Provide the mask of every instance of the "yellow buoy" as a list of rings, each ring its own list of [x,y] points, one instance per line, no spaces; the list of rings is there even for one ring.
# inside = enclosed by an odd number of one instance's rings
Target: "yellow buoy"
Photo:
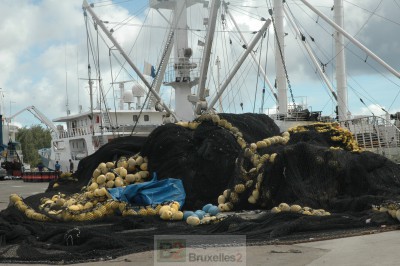
[[[140,178],[145,179],[149,177],[149,171],[141,171],[137,173],[142,177]]]
[[[252,204],[255,204],[256,202],[256,200],[252,194],[248,199],[248,202]]]
[[[258,189],[254,189],[252,192],[252,196],[257,200],[259,199],[259,194],[260,194]]]
[[[114,186],[114,181],[111,180],[107,182],[106,185],[107,188],[113,188]]]
[[[230,211],[230,209],[228,205],[229,204],[224,203],[223,204],[219,204],[218,207],[218,208],[221,212],[225,212]]]
[[[171,211],[176,211],[174,212],[179,211],[179,205],[177,204],[172,203],[171,205],[170,203]]]
[[[181,211],[175,211],[177,212],[173,212],[171,218],[173,220],[182,220],[183,218],[183,212]]]
[[[140,165],[140,169],[143,171],[147,171],[148,167],[148,164],[147,163],[143,163]]]
[[[87,210],[93,208],[93,204],[90,202],[86,202],[84,206],[83,205],[83,209]]]
[[[136,180],[136,176],[133,174],[127,174],[127,176],[125,178],[126,181],[130,183],[134,183]]]
[[[139,166],[144,162],[144,158],[143,157],[139,155],[136,159],[136,165],[140,165]]]
[[[108,169],[112,169],[116,167],[115,166],[114,162],[108,162],[107,161],[106,166]]]
[[[126,209],[127,204],[124,202],[120,202],[119,205],[119,207],[118,207],[121,213]]]
[[[396,219],[396,214],[397,210],[389,209],[388,212],[391,217],[395,219]]]
[[[135,210],[131,209],[126,209],[128,210],[124,210],[122,213],[123,216],[129,216],[138,215],[138,214]]]
[[[200,224],[200,220],[199,217],[195,216],[189,216],[186,220],[186,222],[190,225],[195,226]]]
[[[96,191],[94,190],[98,189],[98,184],[96,183],[92,183],[88,188],[88,190],[92,191]]]
[[[118,187],[122,187],[123,185],[123,181],[121,177],[117,177],[114,182],[115,186]]]
[[[163,211],[160,216],[161,219],[166,220],[170,220],[172,217],[172,212],[168,210],[164,211]]]
[[[123,167],[118,168],[120,169],[119,172],[120,177],[125,178],[127,174],[127,169],[126,169]]]
[[[244,192],[245,190],[245,185],[243,184],[237,184],[234,189],[236,193],[240,193],[239,194]]]
[[[171,207],[168,205],[164,205],[166,206],[162,206],[159,211],[158,214],[160,215],[165,211],[171,211]]]
[[[101,174],[101,170],[97,168],[93,171],[92,177],[95,178],[96,178]]]
[[[107,177],[105,178],[109,181],[111,181],[115,180],[115,174],[111,172],[108,172],[105,176]]]
[[[142,208],[138,211],[139,216],[140,215],[143,216],[147,216],[147,212],[146,209]]]
[[[195,122],[189,122],[188,124],[188,128],[192,130],[194,130],[198,127],[199,123]]]
[[[24,212],[28,209],[28,206],[22,201],[19,201],[15,202],[15,205],[19,211]]]
[[[276,159],[277,155],[278,154],[275,153],[271,154],[271,155],[269,159],[271,163],[274,163],[275,159]]]
[[[277,207],[273,207],[271,210],[272,213],[277,213],[281,212],[281,209]]]
[[[220,204],[224,204],[226,202],[226,198],[222,195],[221,194],[218,198],[218,203]]]
[[[290,206],[290,211],[293,212],[300,212],[302,208],[300,207],[302,206],[298,205],[295,204]]]
[[[136,165],[136,160],[132,157],[128,159],[128,167],[135,167]]]
[[[98,168],[102,174],[106,174],[108,171],[108,167],[107,169],[106,163],[100,163],[98,167]]]
[[[80,207],[77,205],[72,205],[68,207],[68,210],[74,212],[80,211]]]
[[[223,195],[227,200],[230,196],[230,191],[231,193],[230,189],[225,190],[223,193]]]
[[[23,199],[18,195],[16,194],[11,194],[10,196],[10,200],[13,204],[14,203],[21,200]]]
[[[157,212],[154,208],[148,207],[147,206],[146,211],[148,216],[153,216],[157,214]]]
[[[99,175],[96,180],[97,184],[101,185],[105,183],[106,179],[107,180],[105,175],[101,174],[103,175]]]

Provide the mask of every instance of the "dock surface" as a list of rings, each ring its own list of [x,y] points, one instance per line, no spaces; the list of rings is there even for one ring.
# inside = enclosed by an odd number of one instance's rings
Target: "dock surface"
[[[246,247],[246,265],[252,266],[255,265],[305,265],[309,266],[328,265],[354,266],[363,265],[400,265],[399,259],[400,241],[400,230],[387,232],[321,241],[317,241],[291,245],[276,245],[250,246]],[[7,208],[10,194],[15,193],[25,197],[46,191],[48,183],[27,183],[20,180],[6,180],[0,182],[0,210]],[[150,265],[154,265],[154,251],[150,251],[139,253],[131,254],[111,260],[83,263],[74,265],[141,265],[145,266]],[[218,254],[218,248],[213,248],[212,253]],[[159,263],[156,265],[172,265],[168,263]],[[26,264],[1,264],[4,265],[28,265]],[[214,265],[207,262],[202,265]]]

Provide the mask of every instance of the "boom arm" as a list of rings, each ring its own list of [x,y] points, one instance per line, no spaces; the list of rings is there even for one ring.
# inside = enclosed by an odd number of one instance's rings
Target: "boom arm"
[[[11,116],[5,119],[7,123],[10,123],[12,119],[20,114],[25,111],[27,111],[31,112],[34,116],[48,127],[53,133],[57,133],[57,129],[55,125],[41,112],[34,106],[29,106],[23,109]]]

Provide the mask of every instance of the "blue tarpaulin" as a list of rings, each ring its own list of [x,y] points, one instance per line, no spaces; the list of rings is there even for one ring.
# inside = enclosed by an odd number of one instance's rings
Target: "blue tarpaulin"
[[[152,180],[143,183],[127,185],[126,187],[121,187],[111,188],[107,190],[111,195],[113,199],[121,201],[128,202],[134,205],[145,205],[160,204],[164,202],[171,201],[178,201],[181,206],[183,206],[185,199],[186,194],[185,193],[182,181],[178,179],[168,178],[169,179],[158,180],[156,175],[154,172]]]

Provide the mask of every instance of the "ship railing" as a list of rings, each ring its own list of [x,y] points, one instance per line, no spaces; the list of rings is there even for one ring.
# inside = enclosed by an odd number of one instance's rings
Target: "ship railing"
[[[382,117],[372,116],[357,118],[352,119],[339,122],[341,126],[346,128],[352,132],[360,147],[366,150],[374,152],[383,155],[396,162],[400,162],[400,129],[388,120]]]
[[[164,83],[183,82],[188,82],[196,80],[200,75],[199,71],[199,67],[201,63],[201,60],[197,58],[191,58],[190,61],[184,62],[180,62],[180,58],[176,58],[169,63],[168,64],[167,69],[164,76]],[[187,71],[188,75],[189,76],[182,77],[178,77],[176,76],[176,72],[178,69]]]
[[[126,135],[130,134],[132,132],[133,126],[132,124],[121,124],[116,127],[104,126],[95,126],[94,134],[97,135],[103,134],[114,133]],[[67,131],[67,130],[63,131],[59,131],[59,138],[61,139],[66,138],[77,137],[81,136],[92,135],[91,127],[78,127],[80,128],[75,128]],[[150,132],[160,125],[150,124],[152,125],[138,125],[135,127],[134,134],[137,132],[144,133],[142,132],[149,133]]]
[[[59,131],[59,138],[64,138],[77,137],[81,136],[88,135],[92,134],[91,127],[77,127],[79,128],[74,128],[69,130]]]
[[[287,115],[277,114],[272,114],[268,115],[274,120],[289,121],[314,121],[316,122],[321,121],[321,117],[320,112],[306,112],[301,111],[297,112],[292,112]]]

